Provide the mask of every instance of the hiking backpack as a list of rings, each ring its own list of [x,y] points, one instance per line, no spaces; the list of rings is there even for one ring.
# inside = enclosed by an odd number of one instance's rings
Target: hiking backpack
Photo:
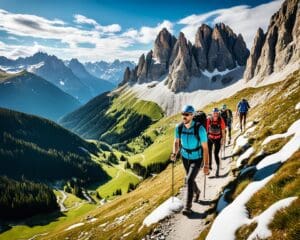
[[[221,110],[221,117],[225,120],[223,121],[227,122],[228,116],[228,114],[227,109],[225,110]]]
[[[211,137],[211,136],[215,139],[221,138],[222,137],[222,133],[221,124],[222,118],[219,116],[216,122],[215,120],[214,122],[213,117],[209,117],[210,123],[208,127],[208,136]]]
[[[193,119],[196,123],[200,123],[200,125],[201,125],[206,129],[207,120],[207,116],[206,116],[205,112],[201,111],[197,111],[197,112],[194,117]]]

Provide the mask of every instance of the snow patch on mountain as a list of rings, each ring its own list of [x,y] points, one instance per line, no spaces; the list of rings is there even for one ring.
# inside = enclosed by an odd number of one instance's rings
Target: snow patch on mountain
[[[253,218],[251,222],[257,222],[258,225],[248,238],[248,240],[265,239],[266,239],[272,236],[272,232],[268,229],[268,225],[270,224],[276,213],[278,211],[281,209],[288,207],[293,201],[297,199],[297,197],[288,197],[290,198],[283,199],[278,201],[272,205],[270,207],[257,217]]]
[[[36,72],[36,70],[43,66],[44,66],[44,61],[43,61],[39,63],[26,66],[27,71],[34,73]]]
[[[270,155],[266,157],[261,161],[257,164],[257,169],[261,169],[277,163],[281,163],[285,162],[288,158],[292,156],[294,152],[298,150],[300,147],[300,119],[298,120],[292,124],[286,133],[279,135],[279,134],[275,137],[282,136],[289,136],[294,135],[287,144],[283,145],[285,146],[281,148],[281,150],[274,154]],[[267,139],[272,139],[272,137],[276,139],[273,134],[273,136],[268,137],[264,142],[268,142],[269,140]]]
[[[209,240],[217,240],[215,239],[230,240],[235,239],[235,233],[238,228],[244,224],[248,224],[250,220],[248,218],[248,212],[245,205],[251,198],[254,194],[266,185],[273,175],[272,175],[262,180],[250,183],[242,193],[229,205],[217,216],[206,239]],[[226,227],[224,229],[224,223],[226,223]]]
[[[171,197],[164,202],[158,207],[154,210],[144,219],[143,224],[143,225],[148,226],[149,226],[154,223],[156,223],[165,218],[175,213],[175,212],[179,212],[183,207],[183,203],[182,202],[179,198],[175,197]]]
[[[221,75],[221,76],[225,75],[230,72],[234,70],[231,70],[227,69],[223,71],[218,71],[216,68],[211,72],[206,69],[202,72],[204,75],[210,78],[216,75]]]
[[[250,158],[251,156],[255,151],[253,147],[248,148],[237,160],[236,165],[238,167],[240,167],[242,165],[243,161],[244,161]]]

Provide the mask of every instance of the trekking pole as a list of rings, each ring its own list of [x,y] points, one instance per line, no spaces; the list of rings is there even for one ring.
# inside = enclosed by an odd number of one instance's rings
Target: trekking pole
[[[225,159],[225,144],[224,142],[223,151],[223,159]]]
[[[204,172],[204,188],[203,192],[204,194],[203,199],[205,200],[206,184],[206,175]]]
[[[174,161],[172,161],[172,202],[174,202]]]

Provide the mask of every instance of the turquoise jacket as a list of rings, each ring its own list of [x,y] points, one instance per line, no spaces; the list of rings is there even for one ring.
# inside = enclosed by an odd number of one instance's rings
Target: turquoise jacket
[[[202,145],[202,143],[208,142],[207,141],[207,134],[206,129],[202,126],[199,127],[199,129],[200,143],[194,134],[194,127],[195,123],[193,120],[189,129],[184,126],[183,127],[181,135],[181,140],[180,138],[182,148],[181,148],[180,152],[183,158],[194,160],[203,158],[202,157],[202,148],[196,151],[188,152],[184,149],[195,149]],[[178,128],[179,124],[178,124],[175,129],[175,138],[179,140],[179,132]]]

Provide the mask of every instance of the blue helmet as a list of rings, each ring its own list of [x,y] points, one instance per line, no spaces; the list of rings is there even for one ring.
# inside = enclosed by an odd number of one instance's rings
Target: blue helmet
[[[195,110],[193,106],[191,105],[185,105],[182,109],[182,113],[190,113],[194,114]]]
[[[219,109],[217,108],[213,108],[213,111],[211,112],[215,113],[215,112],[219,113]]]

